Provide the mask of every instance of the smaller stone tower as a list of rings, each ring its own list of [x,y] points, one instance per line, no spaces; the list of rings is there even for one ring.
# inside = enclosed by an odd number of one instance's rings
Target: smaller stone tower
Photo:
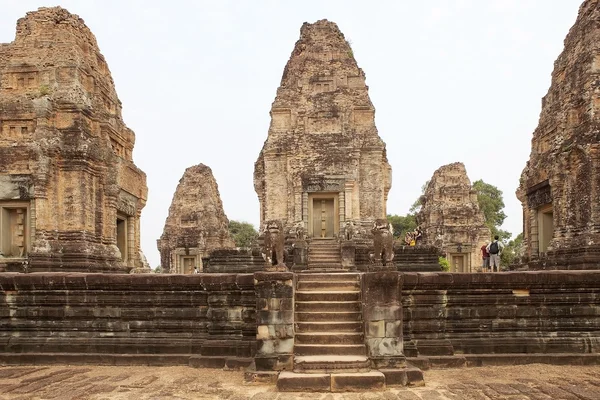
[[[424,243],[440,247],[451,265],[451,271],[458,272],[476,272],[482,265],[480,249],[490,238],[490,230],[485,224],[485,218],[479,207],[476,193],[473,189],[463,164],[458,162],[443,166],[436,170],[428,184],[422,199],[422,207],[416,219],[424,232]]]
[[[196,266],[202,272],[202,258],[207,257],[212,250],[224,248],[233,248],[235,245],[228,231],[228,220],[224,212],[217,185],[210,168],[202,164],[187,168],[176,189],[169,211],[162,236],[157,242],[158,249],[161,255],[161,265],[164,272],[178,273],[183,274],[193,273]]]

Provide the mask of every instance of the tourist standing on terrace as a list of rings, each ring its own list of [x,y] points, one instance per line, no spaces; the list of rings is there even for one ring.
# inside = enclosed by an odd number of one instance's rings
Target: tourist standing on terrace
[[[484,245],[482,246],[480,250],[482,255],[483,264],[482,266],[483,272],[488,272],[488,271],[490,264],[490,255],[487,249],[488,244],[489,246],[489,241],[486,241]]]
[[[499,241],[499,237],[500,236],[496,235],[493,242],[489,244],[486,248],[490,256],[490,264],[491,272],[494,272],[494,267],[496,268],[496,272],[500,272],[500,256],[504,247],[504,245]]]

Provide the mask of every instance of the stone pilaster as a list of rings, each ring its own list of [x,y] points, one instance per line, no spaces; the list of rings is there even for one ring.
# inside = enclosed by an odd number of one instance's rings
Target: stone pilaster
[[[353,240],[345,240],[341,242],[341,253],[342,267],[351,271],[355,271],[356,269],[355,256],[356,258],[356,246]]]
[[[293,263],[292,270],[296,272],[297,271],[301,271],[307,269],[308,259],[308,248],[306,240],[295,240],[293,246]]]
[[[405,357],[403,353],[402,322],[402,311],[401,296],[402,278],[399,273],[391,271],[365,273],[362,280],[363,314],[365,326],[365,342],[367,349],[367,354],[371,361],[372,368],[400,368],[405,366]]]
[[[255,272],[254,281],[257,305],[257,345],[255,361],[257,371],[293,371],[294,325],[294,274],[287,272]]]

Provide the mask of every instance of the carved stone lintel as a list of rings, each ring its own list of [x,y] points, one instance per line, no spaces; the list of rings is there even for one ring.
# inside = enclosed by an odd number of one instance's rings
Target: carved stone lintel
[[[529,209],[535,209],[543,205],[547,204],[551,204],[553,200],[552,196],[551,187],[549,184],[547,184],[527,194],[527,201]]]

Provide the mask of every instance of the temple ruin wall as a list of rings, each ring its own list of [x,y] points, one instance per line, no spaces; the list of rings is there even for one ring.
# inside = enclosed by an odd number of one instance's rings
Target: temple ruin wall
[[[284,300],[293,298],[292,273],[282,273],[281,290],[269,289],[277,279],[277,273],[262,277],[263,271],[252,274],[145,275],[56,273],[0,274],[0,363],[54,363],[67,362],[113,364],[185,364],[216,367],[248,365],[257,354],[257,346],[261,346],[261,360],[281,363],[285,354],[276,354],[270,358],[256,325],[279,327],[285,313],[285,326],[293,326],[293,312],[284,306]],[[600,353],[600,271],[540,271],[536,272],[481,274],[437,273],[400,273],[404,354],[411,359],[427,357],[495,354],[529,355],[534,354],[558,355],[563,354],[592,355]],[[269,336],[275,350],[282,338]]]

